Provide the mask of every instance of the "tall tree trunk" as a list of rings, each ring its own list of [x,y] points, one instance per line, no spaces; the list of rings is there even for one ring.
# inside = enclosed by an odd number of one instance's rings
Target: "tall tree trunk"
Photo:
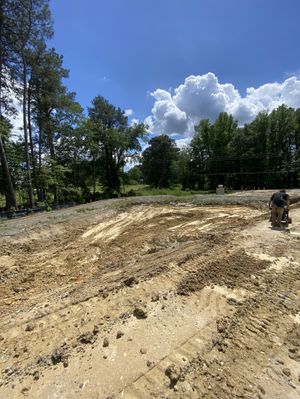
[[[2,167],[5,187],[6,206],[8,210],[12,207],[16,207],[17,206],[15,193],[7,160],[3,141],[0,132],[0,159]],[[2,118],[2,92],[3,86],[2,88],[3,68],[3,49],[1,44],[0,47],[0,122]],[[2,43],[3,31],[3,0],[0,0],[0,43]]]
[[[47,121],[45,125],[45,131],[47,139],[50,155],[51,160],[55,161],[56,159],[54,144],[53,138],[53,134],[51,124],[51,112],[50,110],[47,114]],[[58,203],[59,195],[58,187],[57,184],[54,184],[53,187],[54,203]],[[55,169],[53,163],[51,168],[52,170],[53,176],[55,176]]]
[[[42,186],[41,174],[42,160],[42,130],[40,120],[39,122],[39,118],[37,123],[38,125],[38,156],[36,168],[36,185],[38,197],[39,202],[40,201],[45,201],[46,196],[45,195],[45,187]]]
[[[38,165],[39,173],[41,172],[42,160],[42,130],[41,123],[38,118]]]
[[[24,131],[25,151],[26,172],[27,176],[27,187],[28,193],[29,207],[32,208],[34,207],[33,193],[31,176],[30,163],[29,151],[28,138],[27,113],[27,89],[28,91],[27,84],[27,65],[25,55],[23,50],[22,58],[23,66],[23,127]]]
[[[3,171],[3,173],[5,184],[6,206],[9,211],[12,207],[13,207],[17,206],[15,194],[9,169],[4,147],[1,135],[0,136],[0,158]]]
[[[45,130],[47,137],[48,145],[51,159],[55,160],[55,152],[53,138],[53,134],[51,124],[51,111],[50,111],[48,112],[47,113],[47,117],[45,126],[46,126]]]
[[[32,168],[32,172],[33,182],[36,188],[37,188],[37,183],[36,164],[34,152],[34,149],[32,131],[31,111],[31,91],[30,84],[29,82],[28,93],[28,102],[27,107],[28,127],[29,139],[30,147],[30,151]]]
[[[41,197],[40,188],[38,183],[37,166],[36,159],[34,153],[34,149],[32,133],[31,112],[31,89],[30,84],[29,82],[28,93],[27,113],[28,121],[28,131],[29,135],[30,151],[31,158],[32,172],[32,178],[33,184],[37,191],[37,194],[39,201],[42,201]]]
[[[92,160],[93,176],[93,200],[95,200],[96,184],[96,180],[95,165],[95,157],[93,153]]]
[[[105,191],[110,195],[112,194],[111,183],[111,174],[109,158],[110,159],[109,153],[109,149],[107,144],[106,143],[104,147],[105,153]]]

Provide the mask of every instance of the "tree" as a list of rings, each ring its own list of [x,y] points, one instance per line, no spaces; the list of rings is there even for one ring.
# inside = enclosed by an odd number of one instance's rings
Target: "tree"
[[[285,186],[289,187],[291,185],[292,171],[291,167],[293,163],[294,159],[295,134],[296,128],[296,122],[294,110],[284,105],[282,105],[270,113],[269,118],[269,151],[271,155],[269,162],[269,166],[273,173],[273,177],[272,182],[274,185]]]
[[[177,182],[182,185],[182,190],[185,190],[189,188],[194,188],[195,186],[195,182],[193,178],[193,169],[191,155],[191,150],[189,146],[178,151],[178,155],[177,160],[174,165],[175,165],[175,171],[177,179]]]
[[[168,135],[162,135],[157,137],[152,138],[149,142],[149,146],[143,153],[142,170],[145,178],[145,182],[155,187],[164,188],[169,187],[171,183],[174,176],[172,174],[172,168],[173,162],[177,159],[178,153],[178,149],[174,140],[172,140]]]
[[[192,140],[190,145],[191,161],[191,167],[197,183],[199,189],[205,189],[205,174],[210,172],[209,169],[209,163],[210,157],[212,157],[214,152],[213,147],[213,142],[212,125],[208,119],[203,119],[195,127],[195,134]]]
[[[295,157],[294,160],[294,165],[293,182],[293,186],[296,187],[299,185],[299,181],[300,173],[299,174],[300,168],[300,108],[299,108],[295,110],[295,124],[294,141],[294,145],[293,152]]]
[[[90,144],[93,148],[98,147],[97,162],[99,166],[99,177],[105,192],[112,196],[115,193],[119,193],[121,182],[120,178],[121,172],[126,162],[136,157],[141,150],[140,138],[141,140],[145,133],[145,126],[142,124],[137,124],[128,128],[128,119],[124,111],[114,106],[101,96],[96,96],[92,102],[92,107],[88,108],[89,118],[87,123],[87,127],[91,139]]]
[[[94,184],[92,176],[92,167],[91,163],[88,159],[88,151],[86,147],[86,137],[80,124],[77,126],[72,126],[70,123],[60,128],[60,140],[56,147],[56,156],[55,158],[59,165],[63,166],[66,172],[65,177],[64,196],[71,200],[90,200],[90,195],[89,186]],[[95,185],[93,189],[93,194],[95,194]]]
[[[141,165],[135,165],[129,170],[128,171],[126,175],[127,175],[127,179],[129,184],[137,184],[141,183],[142,179],[142,176]]]
[[[75,95],[74,93],[69,93],[61,81],[69,77],[69,71],[63,67],[63,57],[56,53],[55,49],[47,50],[43,45],[30,54],[30,59],[31,73],[30,84],[32,103],[32,108],[39,134],[39,166],[41,163],[41,154],[43,144],[49,153],[51,158],[55,160],[55,151],[54,144],[55,140],[54,133],[57,126],[57,120],[56,115],[59,110],[61,119],[65,119],[61,116],[61,112],[69,110],[73,106]]]
[[[13,4],[11,0],[1,0],[0,3],[0,159],[2,168],[3,182],[5,190],[6,204],[6,208],[9,209],[17,206],[15,193],[12,181],[11,174],[6,154],[3,137],[6,136],[10,128],[9,125],[4,117],[4,111],[7,115],[13,113],[14,110],[11,104],[11,100],[10,96],[11,88],[10,83],[12,82],[15,69],[13,63],[15,57],[12,48],[13,38],[11,34],[11,17],[13,8]]]
[[[0,159],[2,168],[3,178],[4,190],[6,201],[6,207],[9,211],[12,208],[16,208],[17,205],[16,200],[15,193],[12,180],[9,166],[6,154],[3,138],[7,136],[10,129],[10,126],[8,122],[4,117],[0,116]]]
[[[29,207],[33,207],[34,203],[31,176],[28,133],[28,116],[27,112],[28,100],[28,82],[29,76],[28,61],[28,57],[30,50],[41,44],[51,37],[53,33],[51,16],[48,4],[49,0],[20,0],[15,8],[15,36],[16,40],[15,45],[15,49],[20,58],[21,64],[21,68],[20,75],[22,83],[22,97],[23,119],[23,124],[25,148],[25,155],[28,187]]]
[[[54,199],[56,203],[59,195],[59,185],[51,184],[46,184],[46,177],[50,174],[43,174],[44,178],[40,179],[42,167],[42,156],[49,156],[51,160],[47,164],[53,167],[51,181],[53,183],[60,180],[53,177],[56,170],[61,177],[61,170],[57,168],[57,147],[58,143],[64,136],[71,137],[82,117],[82,109],[75,99],[75,93],[69,92],[61,81],[69,76],[69,71],[63,67],[63,57],[56,53],[55,49],[47,49],[43,43],[41,43],[28,54],[28,62],[30,69],[30,76],[28,94],[28,122],[32,159],[33,180],[38,190],[38,196],[40,201],[44,201],[45,194],[44,184],[53,191]],[[31,118],[34,124],[36,135],[35,141],[39,144],[37,151],[34,150],[32,130],[31,127]],[[60,160],[61,164],[65,166],[66,162]],[[38,160],[33,155],[36,151]],[[34,172],[37,164],[38,173]]]
[[[237,128],[237,123],[233,118],[233,117],[225,112],[221,112],[214,123],[210,123],[209,120],[202,120],[195,128],[196,134],[191,143],[193,158],[199,170],[203,173],[207,175],[208,183],[210,189],[214,189],[218,184],[226,184],[226,177],[232,170],[230,157],[230,146]],[[203,177],[199,181],[199,187],[205,184]]]

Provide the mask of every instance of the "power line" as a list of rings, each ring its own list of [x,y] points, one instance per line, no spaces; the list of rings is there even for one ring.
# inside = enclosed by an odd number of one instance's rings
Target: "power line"
[[[256,156],[215,156],[211,157],[209,156],[203,161],[218,160],[236,160],[240,161],[245,160],[252,160],[261,159],[266,160],[284,158],[284,156],[283,155],[267,154],[266,155]]]
[[[210,176],[227,175],[247,175],[266,174],[288,174],[296,172],[294,171],[285,172],[283,171],[259,171],[257,172],[225,172],[207,173],[199,173],[199,175],[206,176]]]

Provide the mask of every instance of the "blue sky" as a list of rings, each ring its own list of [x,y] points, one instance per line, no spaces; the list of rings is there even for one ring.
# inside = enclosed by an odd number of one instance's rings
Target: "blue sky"
[[[66,82],[70,90],[75,91],[79,102],[86,108],[96,95],[102,95],[115,105],[134,112],[132,116],[142,121],[146,119],[154,132],[177,133],[181,137],[188,137],[191,133],[191,126],[205,115],[212,118],[221,110],[230,111],[244,123],[263,107],[272,108],[284,101],[293,106],[300,106],[300,55],[299,48],[300,26],[299,22],[300,0],[104,0],[51,0],[50,4],[55,24],[55,35],[50,44],[60,53],[64,55],[64,66],[70,69],[70,79]],[[200,112],[190,109],[192,100]],[[249,96],[246,91],[250,87],[256,90]],[[173,90],[181,86],[177,95]],[[196,77],[187,80],[192,74]],[[267,84],[272,85],[258,89]]]

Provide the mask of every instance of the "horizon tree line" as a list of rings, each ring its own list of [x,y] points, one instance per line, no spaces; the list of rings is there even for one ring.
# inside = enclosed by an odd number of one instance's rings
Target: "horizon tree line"
[[[190,144],[181,150],[177,148],[175,141],[164,135],[156,137],[149,142],[150,146],[144,151],[141,165],[136,167],[141,170],[141,176],[143,181],[156,187],[169,187],[175,184],[181,184],[183,190],[187,189],[198,190],[214,190],[220,183],[232,189],[261,188],[299,187],[300,181],[300,109],[290,108],[283,104],[269,113],[265,111],[258,114],[252,122],[241,127],[231,114],[222,111],[213,123],[207,119],[201,120],[195,127],[195,133]]]
[[[185,149],[178,149],[175,142],[167,134],[152,138],[147,149],[141,154],[143,141],[147,140],[147,128],[143,123],[130,126],[125,112],[99,95],[94,98],[86,114],[76,99],[75,93],[68,90],[64,83],[70,72],[63,66],[63,56],[47,45],[53,34],[53,22],[49,7],[49,0],[0,0],[0,195],[4,196],[6,210],[14,210],[19,205],[29,208],[69,201],[82,202],[120,195],[122,184],[131,180],[157,187],[168,187],[181,184],[182,189],[213,190],[219,183],[234,189],[245,187],[299,187],[300,127],[300,110],[281,106],[271,112],[262,112],[250,123],[240,127],[233,117],[224,112],[219,115],[215,121],[201,120],[195,127],[195,135]],[[16,98],[21,105],[23,127],[17,140],[13,138],[11,120],[17,112],[14,103]],[[132,171],[124,172],[124,167],[130,160],[141,161]]]

